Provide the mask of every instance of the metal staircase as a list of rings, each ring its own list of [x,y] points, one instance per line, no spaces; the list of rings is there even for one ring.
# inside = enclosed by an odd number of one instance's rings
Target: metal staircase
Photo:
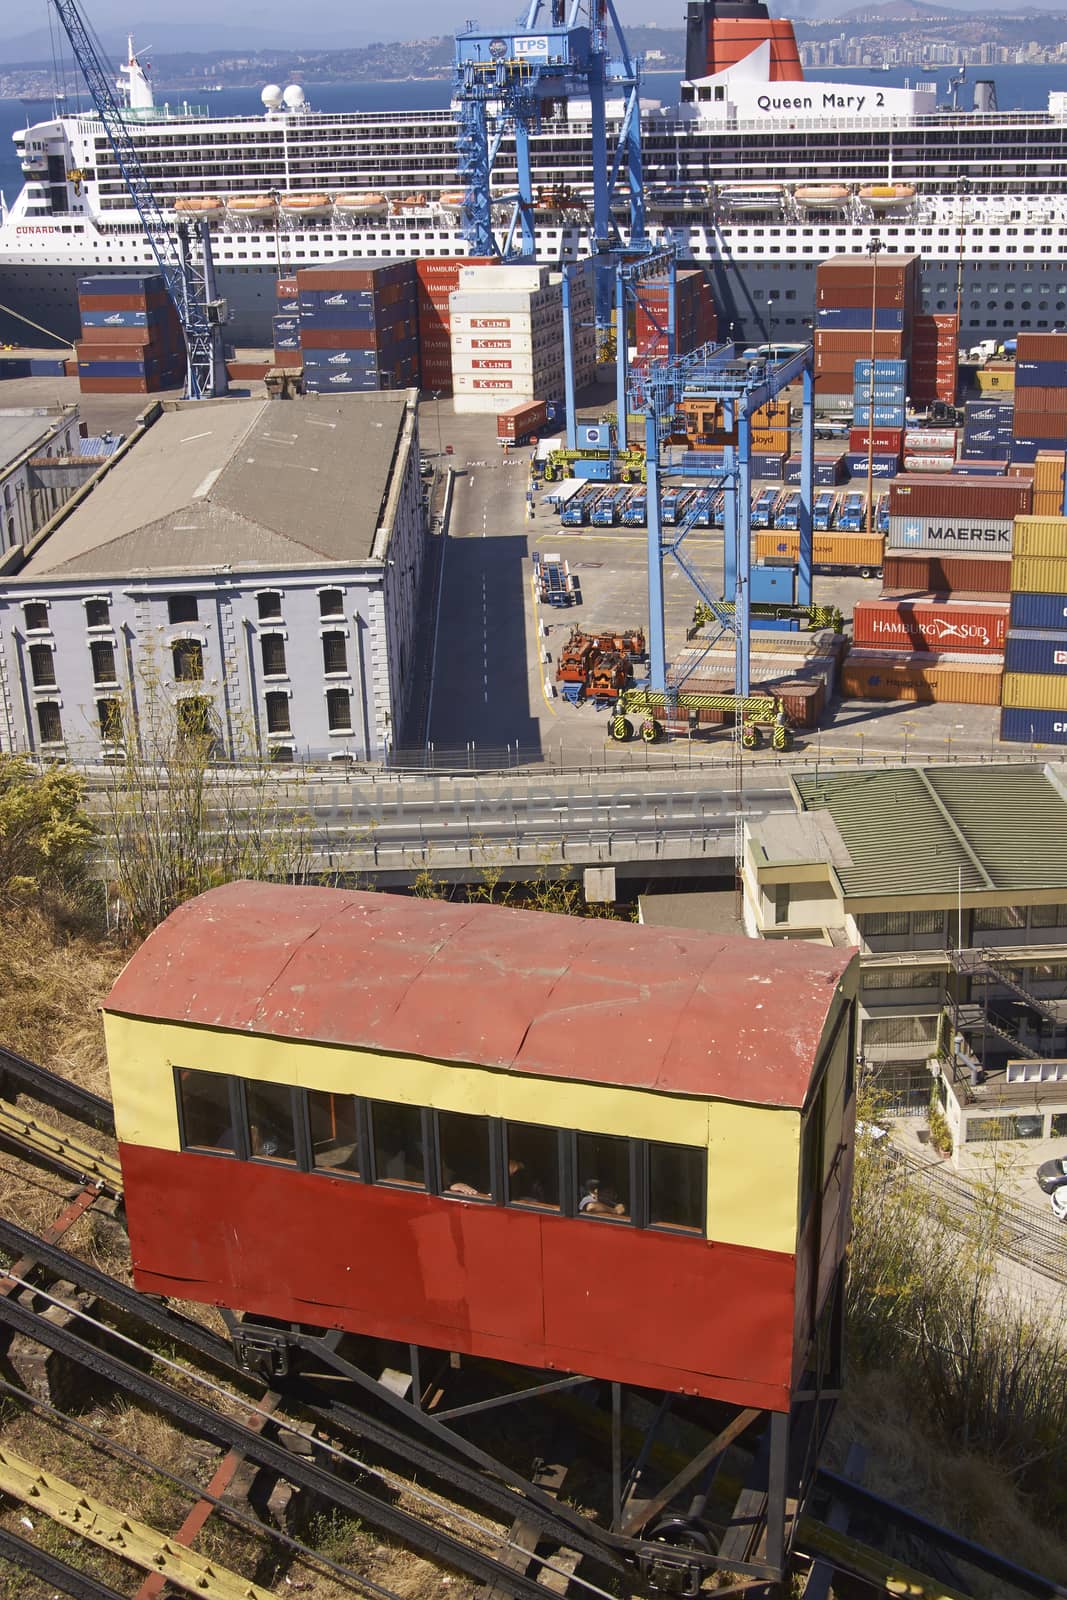
[[[998,1012],[988,993],[988,985],[996,983],[1017,997],[1032,1014],[1057,1026],[1061,1020],[1054,1004],[1031,991],[1017,976],[1004,955],[981,947],[954,951],[953,963],[957,976],[979,981],[987,988],[983,998],[958,1005],[955,1019],[958,1032],[965,1035],[981,1032],[989,1033],[1009,1043],[1019,1057],[1038,1060],[1048,1053],[1020,1041],[1018,1028],[1011,1019]]]

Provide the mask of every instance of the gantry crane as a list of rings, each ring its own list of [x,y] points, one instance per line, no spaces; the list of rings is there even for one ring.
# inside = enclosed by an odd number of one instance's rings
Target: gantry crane
[[[76,0],[52,0],[53,7],[69,40],[95,108],[99,116],[179,318],[187,348],[187,398],[221,395],[226,392],[226,373],[222,344],[222,324],[225,318],[225,303],[215,296],[208,223],[195,223],[195,233],[201,248],[201,260],[195,260],[189,224],[170,225],[155,196],[123,112],[116,99],[97,44]]]
[[[459,107],[458,170],[465,187],[461,227],[473,254],[514,260],[533,259],[535,252],[535,200],[531,174],[530,137],[540,130],[544,114],[573,96],[589,97],[592,132],[592,218],[597,330],[602,334],[610,327],[615,252],[624,245],[610,206],[624,166],[628,190],[629,249],[645,249],[646,239],[638,68],[631,57],[612,0],[551,0],[549,25],[537,30],[544,0],[531,0],[519,30],[492,34],[472,26],[456,38],[455,98]],[[506,133],[514,134],[516,189],[493,196],[493,169]],[[605,104],[607,89],[625,96],[625,108],[614,151],[609,156]],[[493,227],[493,205],[510,204],[510,215],[502,246]],[[564,185],[554,198],[562,204],[585,196],[571,196]],[[609,25],[618,44],[618,57],[609,55]]]

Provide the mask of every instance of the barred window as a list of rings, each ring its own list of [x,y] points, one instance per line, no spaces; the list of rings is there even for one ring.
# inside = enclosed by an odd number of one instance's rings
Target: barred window
[[[1032,927],[1039,928],[1062,927],[1067,926],[1067,902],[1056,905],[1035,905],[1030,908],[1030,922]]]
[[[346,635],[339,631],[323,633],[322,641],[324,672],[328,674],[348,672]]]
[[[1010,931],[1026,928],[1026,907],[1006,906],[1004,907],[978,908],[973,913],[973,931]]]
[[[201,681],[204,676],[202,644],[197,640],[179,640],[172,647],[173,666],[175,679],[181,681]]]
[[[286,653],[284,636],[278,634],[269,633],[261,636],[261,647],[264,676],[286,676]]]
[[[286,733],[291,731],[290,708],[288,693],[276,691],[266,694],[266,711],[267,729],[269,733]]]
[[[90,599],[85,602],[86,622],[87,627],[92,628],[107,626],[110,621],[110,608],[108,600],[96,599]]]
[[[910,929],[908,912],[893,912],[892,913],[870,914],[859,917],[860,931],[864,938],[907,935]]]
[[[330,689],[326,695],[329,730],[334,731],[352,731],[351,713],[351,693],[345,689]]]
[[[48,607],[46,602],[26,602],[23,607],[26,631],[39,631],[48,629]]]
[[[257,596],[257,604],[258,616],[260,620],[278,619],[282,617],[281,594],[277,591],[264,591]]]
[[[56,702],[43,701],[37,703],[36,709],[40,739],[42,743],[62,743],[63,736],[60,705]]]
[[[343,615],[343,590],[332,588],[320,591],[319,600],[321,617],[330,617]]]
[[[90,645],[90,651],[94,684],[109,684],[117,681],[115,646],[110,640],[93,640]]]
[[[101,738],[110,743],[121,743],[123,736],[123,724],[121,703],[116,697],[98,698],[96,706]]]
[[[32,680],[34,687],[54,686],[56,682],[54,655],[52,647],[46,644],[36,644],[29,647],[29,655]]]

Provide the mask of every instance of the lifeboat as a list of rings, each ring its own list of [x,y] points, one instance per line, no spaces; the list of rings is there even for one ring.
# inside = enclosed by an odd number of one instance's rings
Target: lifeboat
[[[453,210],[461,209],[465,203],[466,191],[462,189],[450,189],[440,192],[439,201],[442,208]]]
[[[416,211],[425,209],[427,205],[427,196],[423,193],[415,193],[401,196],[394,199],[390,202],[390,214],[397,215],[411,211]]]
[[[858,191],[859,199],[875,211],[886,211],[907,203],[915,198],[916,191],[914,185],[901,183],[863,185]]]
[[[566,184],[553,184],[539,187],[533,198],[534,209],[543,212],[554,212],[585,208],[587,203],[582,194]]]
[[[293,192],[283,194],[280,203],[282,214],[290,216],[297,215],[319,217],[329,215],[333,207],[333,199],[330,194],[310,192]]]
[[[231,213],[238,216],[258,218],[274,217],[276,213],[276,200],[270,193],[242,194],[228,197],[226,205]]]
[[[847,203],[850,196],[850,189],[844,184],[827,183],[796,187],[794,197],[796,204],[804,209],[841,210]]]
[[[334,207],[339,212],[357,214],[384,213],[388,210],[389,204],[387,197],[383,194],[371,191],[355,191],[338,193],[334,199]]]
[[[718,201],[725,210],[735,213],[753,213],[779,210],[786,190],[782,183],[767,183],[762,184],[744,184],[720,186],[718,190]]]
[[[709,203],[709,190],[705,187],[700,185],[667,187],[653,191],[648,195],[647,204],[649,210],[658,213],[699,210],[705,210]]]
[[[174,213],[189,216],[208,217],[221,215],[224,209],[224,204],[221,198],[215,195],[199,195],[195,196],[181,196],[174,201]]]

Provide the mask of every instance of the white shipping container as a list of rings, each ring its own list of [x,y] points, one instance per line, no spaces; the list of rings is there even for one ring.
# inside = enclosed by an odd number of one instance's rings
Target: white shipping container
[[[1013,524],[1011,520],[926,514],[890,515],[885,547],[886,554],[931,553],[969,555],[978,552],[1008,556],[1012,549]]]
[[[500,403],[496,409],[503,410],[519,402],[537,398],[529,378],[517,375],[453,373],[453,388],[455,393],[496,395]]]
[[[489,354],[496,352],[507,354],[515,352],[531,353],[534,348],[534,340],[530,335],[510,330],[502,333],[489,330],[469,333],[456,331],[451,340],[453,352],[465,352]],[[548,341],[538,342],[539,349]]]
[[[501,410],[523,398],[535,398],[530,396],[503,397],[499,394],[469,393],[462,392],[456,389],[453,396],[453,409],[456,414],[489,414],[494,416]]]
[[[903,463],[904,470],[909,472],[932,473],[950,473],[955,463],[952,455],[906,454]]]
[[[468,266],[460,268],[457,281],[460,288],[533,290],[542,289],[548,285],[550,276],[548,268],[531,264],[517,265],[494,265]]]
[[[955,455],[956,445],[956,437],[954,429],[909,429],[905,431],[904,446],[906,452]]]
[[[519,291],[490,294],[486,292],[458,289],[449,295],[449,315],[459,314],[481,316],[519,315],[528,319],[534,318],[562,323],[562,308],[558,290],[532,294]]]

